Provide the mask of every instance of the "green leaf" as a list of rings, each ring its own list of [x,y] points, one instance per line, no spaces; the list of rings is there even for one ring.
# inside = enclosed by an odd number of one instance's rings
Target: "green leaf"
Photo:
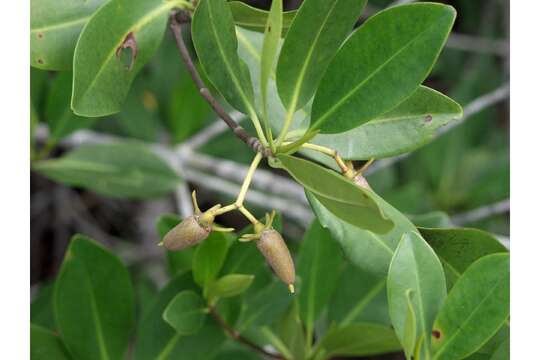
[[[174,190],[181,180],[175,172],[159,157],[150,150],[148,146],[134,142],[119,142],[110,144],[84,145],[57,159],[41,161],[34,165],[33,169],[51,179],[67,185],[86,188],[102,195],[114,197],[143,198],[142,199],[162,196]]]
[[[30,358],[33,360],[69,360],[71,358],[61,339],[51,331],[35,324],[30,324]]]
[[[175,331],[163,318],[162,314],[169,303],[180,291],[187,290],[198,291],[197,287],[190,272],[185,272],[174,277],[159,293],[139,325],[138,335],[134,350],[134,360],[174,360],[179,359],[202,360],[210,359],[214,356],[226,339],[223,330],[208,317],[203,326],[197,334],[189,336],[183,336]]]
[[[297,269],[298,276],[302,279],[302,286],[298,295],[300,316],[307,328],[312,330],[315,323],[330,300],[339,278],[343,262],[342,257],[341,250],[338,243],[332,239],[329,231],[323,228],[316,219],[311,225],[305,234],[298,254]]]
[[[271,130],[270,128],[268,116],[267,101],[268,84],[272,74],[273,76],[276,60],[276,55],[279,50],[281,37],[283,5],[281,0],[273,0],[270,11],[264,37],[260,66],[261,70],[260,72],[261,98],[263,114],[263,118],[268,139],[272,137],[269,135]]]
[[[106,249],[92,240],[80,235],[76,235],[72,239],[67,251],[59,274],[55,283],[54,308],[58,328],[67,347],[74,358],[83,360],[112,359],[119,359],[124,357],[134,322],[135,313],[134,292],[128,271],[118,258]]]
[[[269,18],[269,12],[251,6],[241,1],[232,1],[228,2],[235,24],[246,29],[261,32],[265,32],[268,16]],[[283,19],[282,34],[285,35],[297,12],[296,10],[283,12]]]
[[[238,51],[239,56],[247,65],[254,83],[255,97],[256,106],[260,113],[262,113],[262,104],[258,100],[262,98],[262,94],[260,94],[260,79],[262,52],[264,38],[263,34],[247,30],[237,27]],[[273,69],[268,82],[267,103],[268,119],[273,130],[277,132],[283,127],[286,111],[278,94],[275,79],[275,69]],[[296,129],[301,122],[308,116],[308,112],[303,108],[293,114],[293,121],[290,130]]]
[[[166,251],[167,261],[171,276],[183,271],[191,270],[193,257],[195,252],[195,248],[191,247],[180,251]],[[181,222],[181,220],[177,214],[162,214],[157,221],[156,226],[160,239],[161,239],[173,228]]]
[[[339,134],[319,134],[310,142],[333,148],[345,159],[364,159],[389,157],[412,151],[428,143],[433,137],[438,129],[454,119],[462,117],[462,109],[455,101],[432,89],[420,86],[413,94],[393,109],[358,127]]]
[[[390,264],[387,282],[387,292],[390,316],[397,335],[404,347],[409,345],[405,342],[408,337],[406,323],[408,308],[408,301],[407,292],[412,291],[412,303],[417,320],[415,340],[423,336],[428,340],[431,336],[431,330],[436,316],[443,303],[446,296],[446,287],[443,269],[435,253],[423,239],[415,231],[404,235],[397,248]],[[429,350],[429,341],[424,341],[425,348]]]
[[[314,193],[318,200],[333,213],[344,220],[354,225],[379,233],[385,233],[392,229],[393,223],[382,210],[374,199],[374,195],[372,191],[358,186],[348,179],[334,171],[330,170],[310,161],[287,155],[280,154],[276,156],[280,161],[282,165],[291,175],[297,181],[309,191]]]
[[[64,137],[74,132],[79,129],[86,128],[90,128],[97,120],[93,118],[86,118],[75,115],[71,109],[70,104],[72,80],[72,72],[61,72],[54,80],[51,85],[46,104],[45,115],[50,131],[49,141],[56,143]]]
[[[421,234],[438,255],[445,270],[448,289],[452,288],[457,280],[471,264],[482,257],[490,254],[507,252],[507,249],[494,237],[490,234],[484,231],[476,229],[460,228],[434,229],[425,228],[418,228]]]
[[[289,309],[277,323],[276,326],[276,332],[280,340],[291,354],[293,359],[305,359],[306,342],[303,324],[299,316],[298,306],[298,302],[294,301],[289,308]]]
[[[227,238],[221,233],[217,232],[213,232],[196,249],[193,260],[193,274],[195,282],[202,287],[206,288],[216,277],[223,266],[227,253],[229,244]]]
[[[432,211],[430,212],[421,214],[409,215],[409,219],[418,227],[435,228],[448,228],[453,226],[450,218],[446,212],[440,211]],[[429,244],[429,239],[426,238],[426,240]]]
[[[311,206],[322,225],[328,228],[332,234],[333,238],[339,242],[346,257],[357,267],[380,278],[385,277],[388,271],[388,267],[394,252],[404,233],[417,231],[414,225],[401,213],[386,202],[376,194],[372,193],[373,198],[384,213],[395,225],[392,230],[384,234],[380,234],[367,230],[362,229],[342,220],[331,212],[311,193],[306,193]]]
[[[419,3],[387,8],[369,19],[348,38],[328,67],[315,96],[312,109],[311,130],[320,129],[322,133],[340,133],[356,127],[392,109],[412,94],[428,75],[445,42],[456,16],[455,10],[450,6],[432,3]]]
[[[48,70],[71,70],[73,63],[73,56],[77,39],[83,27],[99,6],[106,2],[105,0],[75,1],[69,0],[31,0],[30,9],[30,38],[31,66]]]
[[[166,307],[163,313],[163,319],[173,327],[179,334],[184,335],[194,334],[200,330],[204,322],[207,312],[207,307],[205,302],[196,292],[189,290],[184,290],[177,294]]]
[[[83,30],[76,45],[73,63],[73,92],[71,106],[74,112],[78,115],[94,117],[112,114],[120,111],[125,98],[136,75],[150,59],[157,49],[161,41],[167,22],[169,11],[175,6],[176,2],[159,0],[111,0],[99,9],[91,18]],[[132,47],[121,48],[128,45]]]
[[[403,346],[407,359],[411,359],[413,355],[417,341],[416,340],[417,329],[416,320],[416,316],[414,308],[411,299],[412,292],[409,288],[405,293],[407,304],[407,310],[404,325]]]
[[[282,282],[275,280],[263,289],[250,296],[246,296],[245,303],[237,325],[237,329],[241,334],[251,327],[266,325],[272,322],[287,310],[293,298],[286,287]]]
[[[381,354],[398,351],[401,349],[400,344],[393,331],[390,327],[374,324],[365,323],[361,324],[351,324],[344,327],[335,328],[329,331],[321,341],[320,346],[320,351],[324,353],[324,358],[329,358],[335,356],[365,356]]]
[[[253,275],[237,274],[229,274],[222,277],[209,285],[209,291],[208,289],[209,298],[223,298],[236,296],[241,294],[249,288],[253,281],[254,277]]]
[[[286,36],[277,65],[277,86],[280,97],[287,111],[291,114],[297,109],[305,105],[313,95],[330,61],[343,41],[351,31],[367,1],[363,0],[305,0],[300,7]]]
[[[242,112],[250,114],[254,113],[254,97],[249,72],[245,64],[239,59],[237,51],[237,42],[232,14],[225,1],[219,0],[202,0],[197,7],[192,20],[192,38],[200,62],[208,78],[216,88],[231,105]]]
[[[385,289],[386,282],[386,278],[374,275],[358,268],[352,264],[348,263],[342,272],[341,277],[335,290],[328,308],[327,316],[329,323],[334,322],[341,327],[353,323],[366,322],[387,325],[391,325],[388,312],[388,307]]]
[[[136,79],[133,84],[132,88],[125,101],[122,107],[122,111],[115,116],[115,120],[117,121],[121,135],[134,139],[137,139],[149,142],[158,142],[158,136],[161,129],[161,125],[158,110],[159,105],[157,101],[156,94],[149,90],[146,83],[146,79],[141,77]]]
[[[471,354],[477,350],[495,334],[508,318],[510,311],[509,307],[510,293],[509,254],[493,254],[481,258],[471,265],[454,285],[436,319],[433,329],[432,343],[433,345],[434,359],[461,359]]]

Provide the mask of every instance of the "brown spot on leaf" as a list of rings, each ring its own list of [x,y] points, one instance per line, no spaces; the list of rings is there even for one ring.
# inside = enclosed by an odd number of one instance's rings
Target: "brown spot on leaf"
[[[424,120],[425,123],[430,123],[432,121],[433,117],[431,115],[427,115]]]
[[[40,39],[42,39],[44,36],[44,34],[40,32],[37,33],[37,38]]]
[[[121,45],[116,49],[116,53],[115,53],[117,58],[121,58],[120,57],[124,49],[128,48],[131,50],[130,55],[129,64],[127,65],[127,69],[130,70],[132,69],[136,59],[138,53],[138,49],[136,40],[132,31],[126,35],[126,36]]]
[[[40,58],[38,58],[37,61],[39,64],[43,64],[44,63],[42,59]]]
[[[441,332],[438,330],[433,330],[432,332],[432,336],[436,338],[437,339],[439,339],[441,336]]]

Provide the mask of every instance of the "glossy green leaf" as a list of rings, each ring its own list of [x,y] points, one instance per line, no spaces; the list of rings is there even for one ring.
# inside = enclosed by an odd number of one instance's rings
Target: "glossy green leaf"
[[[59,274],[55,283],[54,308],[57,325],[66,346],[75,359],[85,360],[112,359],[122,359],[127,349],[128,341],[133,329],[135,313],[134,294],[129,273],[126,268],[114,254],[92,240],[80,235],[75,235],[72,239],[68,248]]]
[[[406,332],[406,321],[408,309],[408,291],[412,291],[412,302],[417,321],[417,333],[414,339],[418,339],[422,336],[428,339],[431,337],[431,330],[436,316],[443,303],[446,296],[446,287],[443,269],[435,253],[423,239],[416,232],[405,234],[399,244],[392,259],[389,270],[387,282],[387,292],[390,316],[397,335],[403,345],[407,346],[404,340],[408,339]],[[429,341],[424,341],[425,348],[429,350]]]
[[[329,331],[321,341],[320,346],[320,351],[324,354],[324,358],[328,358],[339,355],[344,356],[365,356],[381,354],[398,351],[401,349],[400,344],[393,331],[390,327],[374,324],[365,323],[361,324],[352,324],[339,328],[335,328]]]
[[[391,325],[388,312],[388,307],[385,289],[386,279],[357,268],[353,264],[347,263],[340,278],[328,307],[327,318],[330,323],[334,322],[340,327],[348,325],[352,323],[366,322],[387,325]]]
[[[176,5],[175,1],[151,0],[111,0],[97,11],[84,28],[76,45],[73,63],[73,92],[71,106],[74,112],[79,115],[91,117],[109,115],[120,111],[134,79],[137,74],[150,59],[157,49],[163,36],[170,10]]]
[[[504,352],[503,348],[509,343],[510,337],[510,329],[508,322],[500,328],[494,336],[487,342],[477,351],[464,359],[469,360],[494,360],[498,358],[496,357],[502,356],[501,360],[503,359],[508,360],[509,356],[509,350],[508,348],[507,358],[504,358]]]
[[[76,186],[86,188],[103,195],[112,197],[149,198],[162,196],[174,190],[181,180],[175,172],[159,157],[150,150],[148,146],[133,142],[120,142],[116,143],[91,145],[84,145],[57,159],[47,160],[36,163],[32,168],[51,179],[70,186]]]
[[[186,272],[176,276],[160,291],[155,300],[139,324],[139,330],[134,349],[134,360],[174,360],[179,359],[204,360],[213,358],[226,339],[223,330],[208,317],[203,326],[196,335],[183,336],[175,331],[163,318],[162,314],[169,303],[181,291],[188,290],[197,291],[198,287],[193,281],[191,272]]]
[[[253,275],[237,274],[229,274],[222,277],[214,282],[210,284],[209,288],[208,293],[209,298],[223,298],[236,296],[241,294],[249,288],[253,281],[254,277]]]
[[[161,125],[158,112],[159,106],[157,101],[156,94],[150,91],[146,83],[146,79],[142,78],[137,78],[134,82],[131,89],[124,102],[121,112],[116,115],[114,119],[117,123],[120,131],[120,134],[130,138],[151,142],[158,142],[158,136],[161,130]]]
[[[180,335],[189,335],[198,332],[201,328],[207,314],[207,305],[201,296],[191,290],[184,290],[177,294],[166,307],[163,313],[163,319],[175,329]]]
[[[419,3],[387,8],[369,19],[348,38],[328,67],[315,96],[312,110],[311,129],[320,129],[322,133],[340,133],[361,125],[392,109],[412,94],[428,75],[445,42],[457,14],[451,6],[432,3]]]
[[[484,256],[495,253],[503,253],[508,251],[495,237],[484,231],[476,229],[460,228],[435,229],[431,228],[418,228],[421,234],[438,255],[445,270],[448,289],[450,289],[458,279],[472,263]]]
[[[221,233],[217,232],[213,232],[196,249],[193,260],[193,274],[195,282],[202,287],[206,287],[216,278],[224,263],[227,253],[229,244],[227,238]]]
[[[230,1],[228,4],[231,10],[234,21],[235,24],[246,29],[263,33],[265,30],[269,13],[268,11],[262,10],[251,6],[241,1]],[[292,11],[283,12],[283,19],[282,34],[284,35],[290,26],[297,12],[296,9]]]
[[[280,154],[277,157],[283,166],[293,177],[297,181],[309,191],[314,193],[318,200],[333,213],[344,220],[354,225],[379,233],[385,233],[392,229],[393,223],[382,210],[374,199],[374,195],[372,191],[360,187],[356,185],[350,180],[335,172],[310,161],[287,155]]]
[[[282,17],[283,7],[282,0],[273,0],[272,3],[265,31],[260,66],[260,74],[261,98],[264,124],[268,139],[270,136],[270,128],[268,116],[268,106],[267,102],[268,92],[268,84],[275,67],[276,60],[276,56],[279,50],[280,46],[282,23]]]
[[[239,59],[237,51],[237,42],[232,14],[225,1],[219,0],[202,0],[197,7],[192,20],[192,38],[200,62],[208,78],[216,88],[231,105],[242,112],[250,114],[254,112],[254,97],[249,72],[245,64]]]
[[[238,51],[239,56],[247,65],[254,83],[255,97],[256,107],[261,114],[262,112],[262,104],[260,100],[262,98],[260,82],[262,52],[264,37],[261,33],[250,31],[237,27]],[[268,119],[273,130],[279,132],[283,125],[286,112],[277,91],[275,69],[271,73],[268,83],[267,102]],[[308,115],[307,109],[303,108],[293,114],[293,122],[291,126],[291,130],[297,128]]]
[[[289,308],[289,309],[280,320],[279,319],[276,325],[276,334],[288,350],[290,352],[292,359],[305,359],[305,353],[306,341],[304,331],[304,326],[300,318],[298,308],[298,302],[294,301]]]
[[[71,109],[70,104],[72,81],[72,72],[61,72],[54,80],[51,86],[46,103],[45,116],[50,130],[49,141],[56,143],[64,137],[79,129],[91,127],[97,120],[93,118],[86,118],[75,115]]]
[[[332,234],[333,238],[339,242],[343,250],[344,255],[357,267],[380,278],[385,277],[393,254],[403,234],[416,231],[414,225],[401,213],[386,202],[376,194],[372,193],[373,198],[388,218],[395,224],[391,231],[384,234],[380,234],[354,226],[342,220],[331,212],[310,192],[306,192],[310,204],[321,224],[329,229]]]
[[[251,327],[266,325],[275,321],[279,316],[285,312],[293,299],[293,295],[290,294],[287,288],[282,282],[275,280],[263,289],[245,298],[245,304],[237,324],[237,329],[241,334]]]
[[[307,328],[312,330],[315,323],[328,303],[337,284],[343,263],[341,250],[338,243],[332,238],[330,232],[322,227],[319,222],[315,220],[305,234],[298,255],[297,266],[297,274],[302,280],[302,285],[301,290],[298,295],[300,316]]]
[[[192,260],[195,252],[195,248],[191,247],[180,251],[166,251],[168,267],[171,274],[174,275],[186,270],[190,270],[192,266]],[[163,214],[158,219],[156,225],[157,231],[161,240],[172,228],[173,228],[180,223],[181,220],[179,216],[175,214]]]
[[[411,298],[412,291],[409,288],[405,293],[407,304],[407,310],[404,325],[403,344],[403,348],[406,355],[407,359],[411,359],[413,355],[417,341],[416,340],[417,328],[415,311],[412,303]]]
[[[433,328],[432,344],[433,344],[434,359],[461,359],[471,354],[478,349],[493,336],[508,318],[510,311],[509,305],[510,293],[509,254],[493,254],[481,258],[472,264],[455,284],[438,315]]]
[[[408,216],[411,221],[418,227],[433,228],[448,228],[453,226],[450,218],[446,212],[440,211],[433,211],[427,213],[411,215]],[[429,239],[427,239],[427,240],[429,244]]]
[[[68,352],[59,336],[56,335],[51,331],[43,327],[31,323],[30,328],[30,358],[33,360],[69,360],[71,357]]]
[[[30,38],[31,66],[48,70],[71,70],[73,65],[73,56],[77,39],[83,27],[88,21],[97,8],[106,2],[105,0],[76,1],[70,0],[31,0],[30,5]]]
[[[339,134],[319,134],[310,142],[333,148],[345,159],[359,159],[382,158],[412,151],[429,142],[433,137],[437,130],[449,122],[462,116],[462,110],[459,104],[442,94],[430,88],[420,86],[413,94],[393,109],[358,127]]]
[[[291,114],[297,109],[305,105],[313,95],[330,61],[343,41],[351,31],[367,1],[363,0],[305,0],[300,7],[286,36],[277,65],[277,86],[280,97],[285,107]]]

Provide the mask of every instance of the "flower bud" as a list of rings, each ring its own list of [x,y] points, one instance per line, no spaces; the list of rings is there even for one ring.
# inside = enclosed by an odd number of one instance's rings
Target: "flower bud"
[[[169,231],[165,236],[162,243],[164,247],[168,249],[168,250],[177,251],[193,246],[205,239],[206,239],[211,231],[211,225],[205,225],[201,223],[198,215],[193,215],[186,218],[179,224]]]
[[[257,247],[266,259],[278,277],[293,291],[293,285],[295,281],[295,267],[290,253],[280,233],[275,230],[270,228],[262,231],[259,238],[256,242]]]

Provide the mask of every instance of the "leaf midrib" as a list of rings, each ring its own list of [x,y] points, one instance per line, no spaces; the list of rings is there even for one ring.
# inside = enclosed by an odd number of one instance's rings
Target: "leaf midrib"
[[[228,60],[227,56],[225,55],[223,47],[219,37],[215,25],[214,17],[211,8],[212,8],[209,4],[207,7],[210,21],[211,25],[212,33],[214,36],[216,45],[217,45],[219,52],[226,67],[236,88],[239,93],[244,104],[249,111],[252,107],[246,96],[240,83],[238,78],[237,78],[236,74],[232,69],[232,67]]]
[[[238,40],[243,43],[245,47],[247,50],[257,62],[260,62],[261,56],[253,44],[240,32],[242,31],[236,31],[237,37]],[[296,111],[299,112],[304,115],[303,116],[307,117],[309,115],[305,108],[301,108]],[[271,69],[273,70],[270,73],[270,78],[275,81],[276,80],[276,76],[275,69]],[[281,52],[281,48],[280,46],[280,50]]]
[[[291,113],[295,111],[302,85],[304,81],[305,74],[307,70],[308,65],[311,61],[312,56],[317,43],[324,28],[337,3],[337,0],[335,0],[333,4],[326,15],[324,19],[314,38],[302,67],[296,82],[294,86],[293,93],[291,100],[287,109],[287,113]]]
[[[455,337],[462,333],[464,328],[464,324],[466,325],[475,314],[481,309],[483,304],[491,297],[492,293],[496,291],[501,285],[503,279],[499,278],[496,285],[490,290],[482,300],[475,308],[461,323],[457,328],[453,335],[449,337],[446,341],[436,352],[434,359],[438,359],[443,352],[452,342]]]
[[[111,357],[109,357],[105,342],[100,318],[99,317],[97,304],[92,284],[88,270],[83,262],[81,260],[81,265],[83,269],[84,274],[89,286],[89,291],[90,295],[89,297],[91,308],[92,317],[94,321],[95,325],[97,338],[100,354],[102,359],[108,360]]]
[[[167,343],[166,345],[156,358],[156,360],[165,360],[172,351],[179,340],[182,336],[180,333],[176,333]]]
[[[375,284],[361,300],[350,310],[342,321],[341,320],[340,326],[344,326],[348,325],[364,311],[367,306],[380,292],[384,287],[385,281],[386,283],[386,278],[383,278],[382,280]]]
[[[317,128],[327,117],[331,116],[333,112],[352,97],[358,90],[360,88],[372,78],[379,73],[382,69],[403,52],[412,44],[416,41],[427,32],[429,31],[438,24],[438,19],[435,19],[432,24],[422,31],[415,36],[396,52],[386,60],[380,65],[370,74],[361,82],[357,85],[344,96],[335,104],[315,121],[311,128]]]
[[[36,28],[31,28],[31,33],[44,32],[63,29],[63,28],[67,28],[77,26],[88,21],[91,17],[91,14],[90,16],[86,16],[72,20],[53,24]]]

